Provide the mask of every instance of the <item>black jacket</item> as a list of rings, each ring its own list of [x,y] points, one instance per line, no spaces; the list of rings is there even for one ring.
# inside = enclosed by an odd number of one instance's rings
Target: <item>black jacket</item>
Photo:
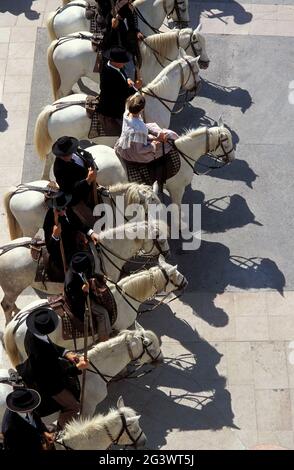
[[[71,266],[67,271],[65,277],[64,290],[66,297],[68,303],[73,314],[81,321],[83,321],[85,311],[87,296],[82,290],[84,282],[81,277],[78,273],[72,271]],[[94,273],[89,277],[97,279],[98,285],[104,284],[105,282],[102,275],[96,274],[98,273]],[[90,286],[90,298],[93,299],[95,298]]]
[[[61,225],[61,237],[63,244],[67,264],[69,264],[74,253],[80,250],[77,239],[78,239],[78,232],[81,232],[86,235],[90,228],[84,225],[69,206],[66,211],[66,216],[59,217],[59,221]],[[54,217],[54,213],[53,209],[48,209],[43,226],[46,246],[50,255],[51,260],[58,268],[63,269],[63,264],[60,249],[60,240],[55,240],[52,236],[53,228],[55,224]]]
[[[4,444],[5,450],[15,451],[23,451],[23,456],[30,452],[42,451],[42,433],[48,430],[45,425],[34,411],[32,414],[36,424],[36,427],[33,426],[16,413],[7,409],[4,415],[2,423],[2,432],[4,436]]]
[[[87,184],[86,178],[88,174],[88,168],[93,165],[93,158],[88,152],[80,151],[75,152],[84,162],[84,167],[80,166],[73,160],[67,162],[60,158],[55,159],[53,170],[56,181],[59,186],[61,191],[72,194],[73,198],[70,205],[75,205],[81,200],[86,201],[91,191],[92,185]]]
[[[123,69],[122,71],[123,77],[120,72],[105,64],[102,69],[100,76],[100,98],[98,107],[98,111],[103,115],[109,117],[121,119],[125,110],[125,102],[127,98],[135,93],[136,91],[133,87],[129,87],[127,81],[127,77]]]
[[[52,343],[49,338],[49,343],[42,340],[27,330],[24,342],[25,350],[28,357],[25,362],[17,366],[17,370],[22,377],[27,386],[37,389],[41,395],[50,396],[57,394],[67,387],[67,377],[72,376],[76,376],[80,374],[80,372],[74,364],[69,366],[66,371],[62,365],[62,357],[66,349]]]

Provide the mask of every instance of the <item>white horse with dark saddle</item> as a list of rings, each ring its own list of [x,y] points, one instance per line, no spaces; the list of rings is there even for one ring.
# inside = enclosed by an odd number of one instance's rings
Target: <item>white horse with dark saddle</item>
[[[93,416],[96,407],[107,395],[107,386],[108,382],[123,370],[130,362],[135,361],[140,365],[151,363],[158,363],[163,361],[159,340],[155,333],[149,330],[145,330],[138,324],[136,324],[136,329],[131,331],[127,330],[122,331],[114,338],[96,345],[88,350],[88,358],[91,364],[90,368],[93,372],[86,374],[85,399],[83,409],[83,415],[89,416]],[[11,327],[6,327],[5,334],[5,345],[10,360],[14,368],[24,362],[27,357],[24,346],[24,342],[26,330],[26,313],[19,313],[9,325],[16,327],[15,333]],[[0,417],[5,404],[5,399],[7,395],[7,385],[0,385]],[[56,344],[53,332],[49,337]]]
[[[87,77],[98,84],[97,91],[99,90],[100,74],[93,71],[96,63],[97,53],[93,49],[91,39],[93,36],[91,33],[79,32],[52,42],[49,46],[47,56],[53,96],[56,99],[69,95],[75,83],[83,77]],[[162,69],[172,61],[177,59],[181,48],[190,56],[195,57],[199,57],[199,64],[201,68],[207,68],[209,64],[209,59],[207,55],[204,35],[200,34],[201,24],[194,31],[190,28],[152,35],[139,43],[142,60],[141,75],[144,85],[148,84],[159,74]]]
[[[53,156],[51,152],[52,144],[60,137],[66,135],[70,135],[80,140],[87,139],[91,126],[91,119],[89,118],[85,108],[86,102],[86,94],[78,94],[62,98],[51,105],[46,106],[39,115],[36,122],[34,136],[34,141],[37,152],[40,158],[46,160],[43,172],[42,179],[49,179],[50,168],[53,162]],[[186,56],[173,62],[164,68],[156,78],[146,87],[141,90],[146,100],[145,112],[144,114],[145,122],[156,122],[161,128],[168,128],[170,123],[171,114],[178,97],[181,88],[187,92],[191,92],[194,96],[196,94],[200,83],[198,59]],[[100,136],[92,140],[97,143],[108,145],[113,147],[119,136],[111,137]],[[182,104],[186,103],[185,99]]]
[[[194,167],[201,156],[207,155],[214,160],[218,160],[220,165],[229,163],[235,159],[235,153],[231,133],[223,124],[221,119],[218,127],[201,127],[195,130],[189,130],[174,141],[173,145],[178,154],[180,162],[179,169],[175,175],[167,179],[165,186],[170,195],[172,202],[178,205],[179,215],[181,212],[181,203],[185,189],[191,182],[195,172]],[[114,150],[105,146],[97,145],[87,149],[93,156],[99,168],[98,178],[102,185],[115,184],[113,176],[118,174],[122,175],[120,181],[124,182],[128,180],[128,175],[125,165],[122,160],[117,157]],[[209,171],[209,167],[205,165],[204,168]],[[212,164],[212,169],[216,166]],[[112,175],[110,179],[108,175]]]
[[[51,194],[48,187],[49,181],[43,180],[39,180],[13,187],[4,195],[4,203],[11,240],[22,237],[34,237],[39,229],[43,227],[44,219],[48,209],[45,200],[45,195]],[[104,188],[99,192],[102,202],[106,209],[111,208],[111,214],[109,222],[105,225],[117,226],[131,220],[131,216],[128,213],[129,205],[138,205],[138,212],[136,215],[136,220],[145,220],[148,214],[148,204],[159,204],[160,200],[152,190],[150,186],[134,183],[126,183]],[[108,215],[108,210],[106,214],[106,220]]]
[[[137,318],[139,308],[143,303],[161,293],[167,294],[183,290],[188,284],[187,279],[177,270],[177,266],[173,266],[166,262],[162,256],[159,256],[159,265],[146,270],[135,273],[122,279],[117,283],[107,281],[107,284],[113,296],[116,305],[117,315],[115,322],[112,326],[115,331],[121,331],[132,325]],[[4,341],[6,351],[13,366],[17,365],[26,359],[26,355],[24,347],[24,338],[27,330],[26,319],[30,312],[41,306],[48,306],[48,301],[38,299],[28,305],[12,318],[10,322],[6,325],[4,332]],[[76,338],[75,342],[72,340],[63,338],[62,329],[62,321],[59,316],[59,323],[55,331],[50,334],[51,340],[56,344],[69,349],[76,347],[77,350],[82,350],[84,343],[84,338]],[[89,343],[93,341],[88,337]]]
[[[123,267],[127,261],[140,253],[145,254],[147,259],[153,258],[159,254],[167,255],[169,252],[169,246],[167,240],[167,228],[164,222],[150,221],[132,222],[100,233],[99,252],[100,260],[103,271],[109,279],[116,281],[120,278],[123,272]],[[6,323],[10,321],[12,313],[19,311],[15,303],[18,297],[24,289],[30,286],[38,290],[47,294],[60,294],[63,290],[63,284],[55,282],[35,282],[38,265],[37,261],[32,258],[31,251],[32,240],[28,237],[24,237],[15,240],[0,248],[0,285],[4,293],[4,297],[1,303],[6,319]]]
[[[188,0],[136,0],[132,3],[137,13],[139,30],[146,36],[158,31],[164,21],[166,16],[181,24],[187,25],[189,21],[189,17]],[[63,7],[58,8],[56,11],[50,13],[47,19],[47,26],[50,38],[55,39],[79,31],[90,31],[90,21],[86,17],[86,7],[88,2],[84,0],[77,0],[73,1],[63,0]]]

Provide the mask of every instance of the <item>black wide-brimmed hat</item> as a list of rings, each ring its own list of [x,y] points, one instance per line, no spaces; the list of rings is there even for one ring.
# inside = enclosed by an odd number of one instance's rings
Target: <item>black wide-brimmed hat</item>
[[[8,395],[6,399],[6,404],[8,409],[15,412],[29,412],[33,410],[38,407],[41,401],[41,398],[39,394],[36,390],[27,388],[20,388],[15,390]]]
[[[120,46],[115,46],[105,52],[104,56],[112,61],[119,63],[126,63],[128,62],[132,59],[126,49]]]
[[[57,139],[57,141],[53,144],[52,149],[52,153],[57,157],[62,157],[67,156],[73,153],[77,150],[79,143],[78,139],[77,139],[73,137],[66,136],[64,136]]]
[[[56,329],[58,325],[58,316],[52,308],[44,306],[42,306],[35,310],[30,313],[26,320],[26,324],[29,331],[34,334],[41,335],[48,335]]]
[[[61,210],[65,209],[71,200],[72,199],[72,195],[71,194],[67,194],[61,191],[60,191],[50,196],[51,197],[47,199],[47,206],[54,209]]]
[[[73,271],[77,272],[78,273],[87,273],[92,274],[93,270],[93,263],[90,254],[86,252],[78,252],[73,255],[72,259],[71,264]]]

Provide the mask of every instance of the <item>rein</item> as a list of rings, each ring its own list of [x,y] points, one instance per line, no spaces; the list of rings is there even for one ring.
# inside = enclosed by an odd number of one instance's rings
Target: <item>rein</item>
[[[215,160],[224,163],[219,166],[209,166],[197,161],[197,165],[198,164],[208,169],[207,171],[200,173],[194,169],[195,161],[192,157],[188,155],[177,147],[175,141],[171,140],[169,142],[190,167],[196,175],[206,175],[211,171],[215,169],[221,169],[229,163],[229,155],[234,149],[233,147],[227,152],[223,145],[223,142],[228,140],[228,138],[222,139],[219,133],[218,144],[214,149],[210,149],[209,138],[209,131],[206,126],[206,150],[204,155],[207,155]],[[215,156],[210,152],[216,151],[220,146],[224,153],[223,155]]]
[[[178,100],[171,100],[160,96],[155,93],[151,88],[145,87],[142,91],[142,93],[148,96],[158,99],[163,106],[173,115],[180,113],[188,102],[196,96],[199,86],[196,81],[196,75],[191,64],[187,58],[183,58],[187,64],[189,68],[189,75],[186,81],[184,83],[184,72],[182,64],[179,62],[180,69],[181,73],[181,83],[180,88],[184,88],[190,80],[191,74],[195,83],[192,88],[186,91],[186,98],[189,92],[195,92],[195,94],[189,101],[185,98],[182,102],[178,103]],[[172,108],[169,107],[167,103],[170,103],[174,105],[177,103],[183,106],[177,111],[172,111]]]

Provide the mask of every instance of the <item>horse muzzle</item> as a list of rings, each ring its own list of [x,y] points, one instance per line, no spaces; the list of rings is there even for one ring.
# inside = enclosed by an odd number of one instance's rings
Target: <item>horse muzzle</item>
[[[210,62],[209,60],[207,61],[200,60],[199,59],[198,64],[201,70],[202,69],[207,69],[209,66]]]

